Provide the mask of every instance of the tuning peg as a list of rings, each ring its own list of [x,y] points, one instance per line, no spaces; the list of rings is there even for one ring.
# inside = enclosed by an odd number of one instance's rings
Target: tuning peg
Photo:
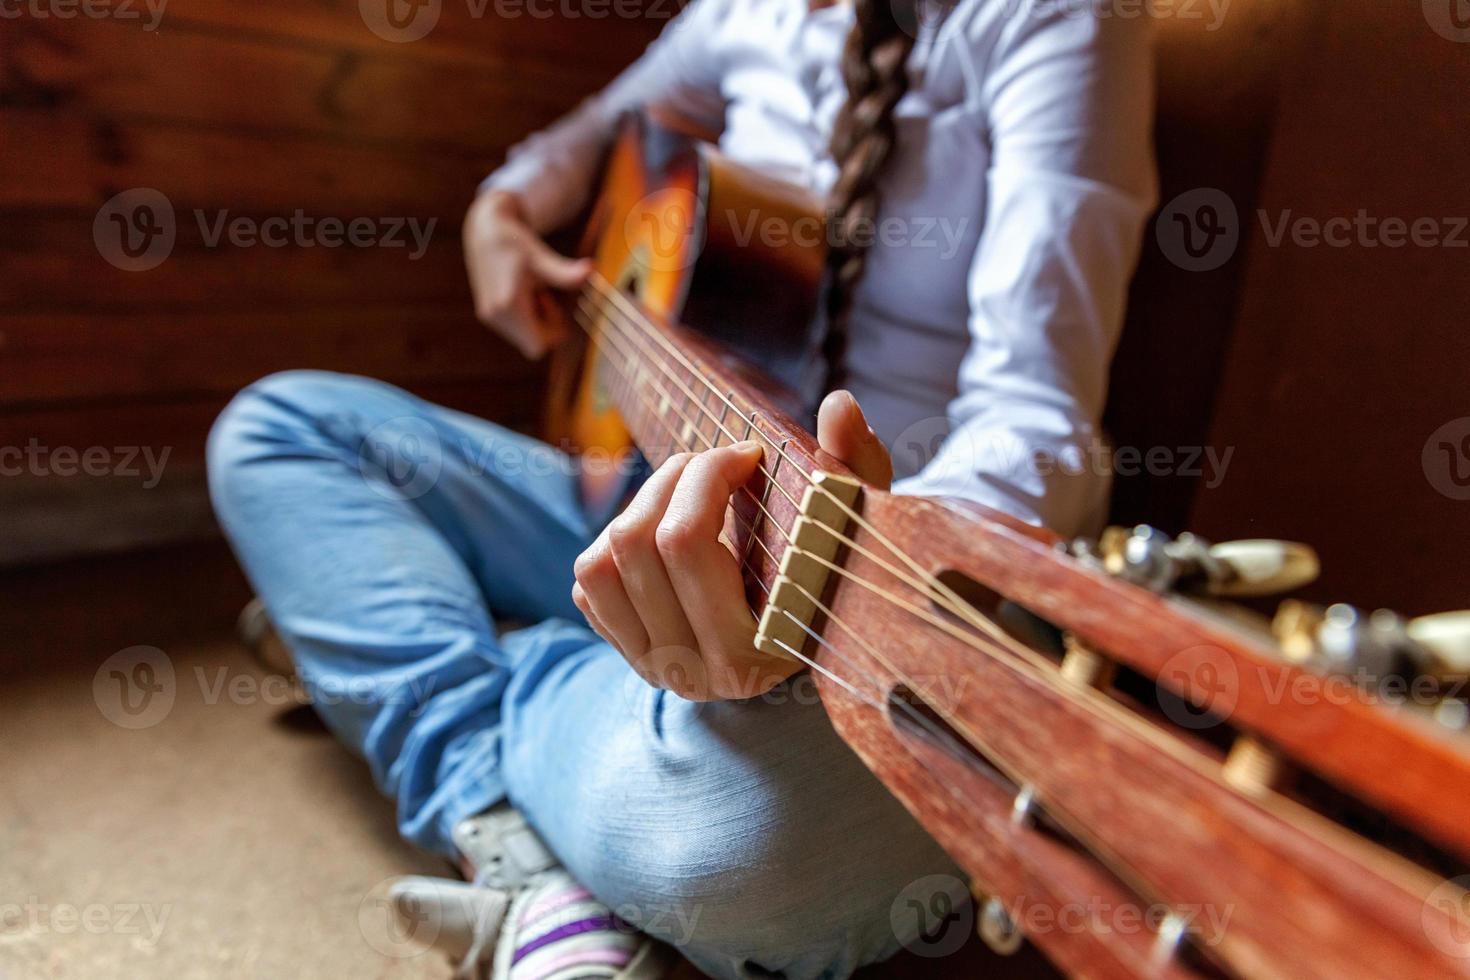
[[[1405,625],[1408,636],[1429,654],[1426,672],[1447,683],[1454,683],[1470,679],[1470,611],[1458,611],[1419,617],[1411,620]]]
[[[1295,590],[1315,580],[1320,572],[1320,562],[1314,550],[1303,543],[1268,539],[1247,539],[1216,544],[1208,548],[1208,555],[1228,572],[1225,577],[1210,580],[1208,591],[1218,596],[1247,597],[1271,595]]]
[[[1288,764],[1276,750],[1250,735],[1239,735],[1233,743],[1222,768],[1222,777],[1238,789],[1253,795],[1261,795],[1281,788],[1289,776],[1290,770]]]
[[[1317,655],[1317,631],[1324,618],[1325,610],[1317,605],[1296,600],[1286,600],[1279,605],[1271,624],[1271,629],[1278,642],[1285,657],[1295,663],[1307,664]]]
[[[976,925],[979,936],[992,952],[1000,956],[1011,956],[1018,952],[1025,939],[1024,932],[1012,918],[1002,902],[994,896],[985,896],[980,903],[980,911]]]
[[[1090,687],[1103,690],[1111,686],[1116,673],[1116,664],[1087,647],[1069,630],[1063,636],[1065,655],[1059,671],[1063,678],[1081,687]]]
[[[1304,543],[1263,539],[1245,540],[1214,544],[1187,532],[1175,539],[1145,524],[1129,529],[1110,526],[1095,544],[1081,541],[1072,544],[1072,554],[1101,565],[1108,573],[1161,594],[1173,590],[1209,595],[1235,597],[1260,596],[1289,591],[1314,580],[1321,571],[1316,552]]]

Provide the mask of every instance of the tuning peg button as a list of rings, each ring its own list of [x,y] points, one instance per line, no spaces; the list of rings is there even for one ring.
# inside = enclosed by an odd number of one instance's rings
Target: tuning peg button
[[[1470,679],[1470,611],[1458,611],[1419,617],[1409,621],[1406,626],[1407,635],[1430,655],[1426,670],[1444,682],[1453,683]]]
[[[1266,539],[1248,539],[1221,543],[1208,547],[1208,555],[1224,569],[1224,575],[1211,577],[1207,590],[1214,595],[1240,597],[1273,595],[1294,590],[1314,581],[1320,573],[1320,562],[1314,550],[1303,543]]]
[[[1264,596],[1293,590],[1314,580],[1321,570],[1317,555],[1309,546],[1295,542],[1261,539],[1214,544],[1187,532],[1174,539],[1152,527],[1141,525],[1131,529],[1109,527],[1095,544],[1079,540],[1070,548],[1073,554],[1101,565],[1108,573],[1159,593],[1174,591],[1228,597]]]

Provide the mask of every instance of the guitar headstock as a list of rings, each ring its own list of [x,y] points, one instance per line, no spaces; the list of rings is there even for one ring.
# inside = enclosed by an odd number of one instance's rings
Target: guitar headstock
[[[1212,543],[1144,528],[1112,529],[1094,541],[1066,542],[971,506],[866,491],[841,580],[832,589],[830,647],[819,659],[829,670],[867,679],[858,696],[823,682],[838,728],[971,874],[993,936],[1009,921],[1064,967],[1095,975],[1449,975],[1470,973],[1470,919],[1463,913],[1470,860],[1470,756],[1465,684],[1470,615],[1452,614],[1413,620],[1387,613],[1275,600],[1317,576],[1317,558],[1305,545],[1268,541]],[[1154,914],[1154,924],[1138,936],[1101,931],[1028,930],[1020,915],[1039,903],[1055,912],[1098,901]],[[1205,926],[1201,911],[1217,913],[1216,927]]]

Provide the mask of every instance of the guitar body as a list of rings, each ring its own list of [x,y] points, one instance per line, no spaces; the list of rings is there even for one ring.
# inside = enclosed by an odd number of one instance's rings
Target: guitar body
[[[968,874],[981,906],[981,935],[997,951],[1013,951],[1023,932],[1063,971],[1090,977],[1470,977],[1470,704],[1470,618],[1329,615],[1286,601],[1268,630],[1220,597],[1271,594],[1301,585],[1305,547],[1275,542],[1164,541],[1151,529],[1110,529],[1099,542],[1067,542],[976,504],[899,495],[865,485],[817,445],[790,390],[809,378],[819,345],[813,322],[824,255],[816,204],[804,193],[732,165],[699,141],[633,118],[610,153],[586,240],[597,270],[571,305],[585,339],[560,361],[552,396],[553,437],[588,454],[639,450],[655,466],[672,454],[753,439],[763,448],[758,473],[732,497],[724,536],[740,565],[761,652],[809,665],[838,733]],[[1410,679],[1426,693],[1419,703],[1394,702],[1377,682]],[[1046,628],[1024,632],[1001,610],[1020,608]]]
[[[815,362],[821,340],[815,315],[825,254],[817,201],[804,191],[726,160],[708,142],[633,115],[606,160],[601,194],[592,207],[583,250],[593,258],[597,274],[656,315],[685,324],[730,351],[753,377],[757,372],[789,411],[800,412],[800,399],[793,394]],[[548,416],[551,442],[580,451],[619,456],[635,443],[595,370],[587,370],[585,344],[564,347],[555,364]],[[595,500],[605,491],[591,475],[585,491]]]

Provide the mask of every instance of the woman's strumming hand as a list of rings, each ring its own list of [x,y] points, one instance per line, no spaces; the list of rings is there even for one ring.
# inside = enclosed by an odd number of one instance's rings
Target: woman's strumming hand
[[[571,259],[554,252],[528,224],[518,196],[504,191],[491,191],[481,194],[468,210],[463,229],[465,260],[478,318],[516,346],[527,358],[539,358],[565,338],[568,329],[563,311],[544,294],[547,289],[569,290],[584,284],[591,272],[591,263],[585,259]]]

